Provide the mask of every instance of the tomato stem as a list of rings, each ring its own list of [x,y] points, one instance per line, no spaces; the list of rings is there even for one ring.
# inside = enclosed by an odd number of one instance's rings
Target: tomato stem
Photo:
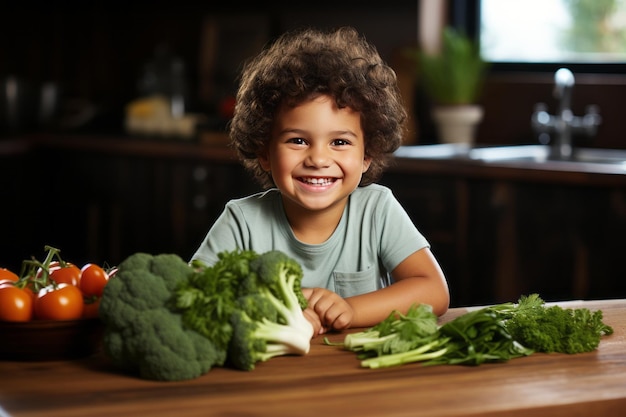
[[[54,281],[50,279],[50,264],[56,256],[61,265],[61,261],[59,254],[60,250],[51,246],[47,245],[43,248],[47,251],[46,257],[42,263],[33,257],[29,260],[23,260],[22,267],[20,273],[20,277],[16,285],[22,288],[31,285],[34,292],[38,292],[40,289],[50,285],[57,285]]]

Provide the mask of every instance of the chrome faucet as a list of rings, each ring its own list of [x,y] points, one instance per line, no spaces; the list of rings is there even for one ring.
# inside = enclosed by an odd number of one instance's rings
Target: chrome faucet
[[[574,155],[572,136],[575,132],[591,136],[595,135],[601,122],[598,106],[594,105],[587,106],[585,115],[581,117],[573,114],[571,107],[572,92],[575,82],[573,73],[568,68],[560,68],[554,74],[554,96],[558,101],[558,111],[556,115],[548,114],[546,103],[537,103],[531,118],[531,124],[534,131],[538,133],[540,142],[545,144],[550,143],[550,159],[572,159]]]

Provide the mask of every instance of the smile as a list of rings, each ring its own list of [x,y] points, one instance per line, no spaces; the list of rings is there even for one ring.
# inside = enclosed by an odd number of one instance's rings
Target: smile
[[[302,182],[310,185],[321,186],[327,186],[332,184],[335,180],[335,178],[329,177],[325,178],[313,177],[299,177],[298,180]]]

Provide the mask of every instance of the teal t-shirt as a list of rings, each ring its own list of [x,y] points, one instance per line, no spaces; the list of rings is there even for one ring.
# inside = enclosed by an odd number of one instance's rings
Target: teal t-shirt
[[[344,298],[377,290],[391,282],[389,272],[414,252],[429,246],[427,241],[414,225],[406,212],[388,188],[376,183],[355,190],[350,196],[340,223],[330,238],[322,244],[307,244],[298,240],[292,232],[283,209],[280,192],[275,188],[227,203],[223,212],[210,229],[205,239],[192,258],[200,260],[210,265],[216,262],[218,252],[237,249],[253,250],[260,254],[270,250],[280,250],[299,262],[304,272],[302,287],[322,287],[334,291]]]

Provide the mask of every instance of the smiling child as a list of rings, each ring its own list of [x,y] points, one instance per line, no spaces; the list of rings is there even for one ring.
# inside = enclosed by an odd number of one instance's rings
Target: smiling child
[[[245,66],[241,77],[234,117],[230,125],[230,137],[241,160],[267,190],[228,203],[192,258],[214,264],[219,252],[237,248],[261,253],[271,250],[281,250],[301,264],[304,272],[303,291],[310,304],[304,313],[318,333],[355,327],[369,327],[386,318],[392,310],[406,311],[414,303],[429,303],[437,315],[443,314],[449,306],[449,291],[444,275],[430,249],[429,244],[388,188],[375,183],[401,143],[406,112],[402,105],[394,71],[384,63],[374,47],[352,28],[345,27],[326,32],[309,29],[284,34]]]

